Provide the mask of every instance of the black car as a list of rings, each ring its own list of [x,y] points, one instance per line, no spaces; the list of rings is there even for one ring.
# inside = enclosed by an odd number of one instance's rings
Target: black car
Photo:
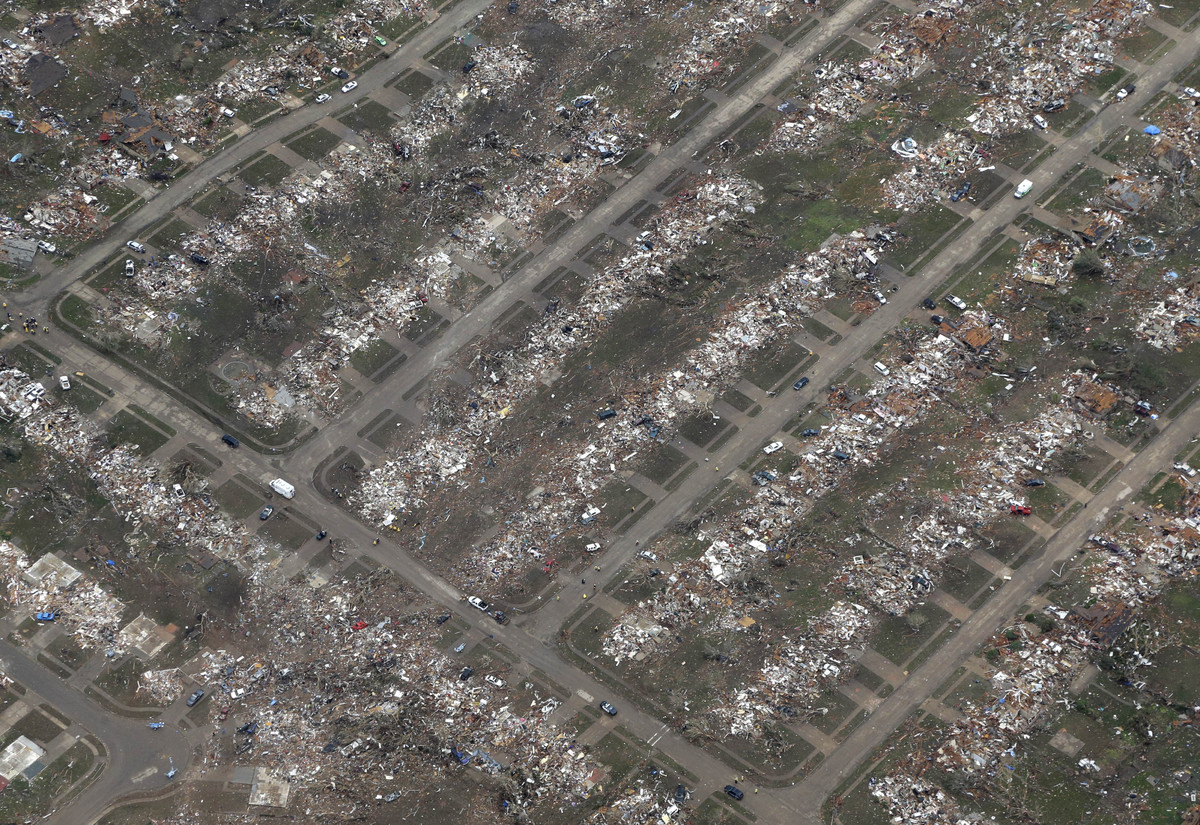
[[[744,792],[740,789],[733,785],[728,785],[724,787],[724,792],[729,796],[735,800],[740,801],[744,798]]]
[[[350,77],[349,72],[345,70],[340,68],[336,68],[332,70],[333,74],[340,79],[347,79]]]
[[[186,701],[186,705],[189,707],[195,706],[205,695],[205,691],[202,689],[197,689],[190,695]]]
[[[936,308],[936,303],[930,298],[925,298],[922,302],[923,307],[928,310],[932,310]]]
[[[464,681],[468,679],[472,676],[474,671],[471,667],[464,667],[460,673],[459,679]]]
[[[806,376],[799,379],[793,386],[793,390],[798,390],[802,389],[810,383],[810,379]]]
[[[1025,487],[1038,487],[1045,486],[1045,481],[1041,479],[1029,479],[1024,482]]]
[[[510,622],[508,618],[504,612],[498,610],[493,613],[493,617],[498,624],[505,625]]]
[[[320,541],[325,539],[328,535],[327,531],[321,530],[316,536],[316,540]]]
[[[260,520],[264,521],[270,518],[275,509],[272,505],[268,505],[260,512],[259,517]]]
[[[813,437],[819,435],[819,430],[814,428],[807,428],[801,432],[801,437]]]
[[[443,614],[436,619],[436,625],[442,625],[451,618],[450,614]]]
[[[942,325],[944,317],[936,314],[931,316],[930,322],[935,325]]]
[[[228,434],[222,435],[222,441],[228,445],[232,448],[237,448],[240,443],[238,439]]]
[[[193,252],[190,256],[191,260],[198,265],[205,268],[209,263],[209,259],[201,254]]]
[[[674,798],[677,803],[683,803],[686,799],[688,795],[688,791],[684,785],[678,784],[675,790]]]
[[[606,701],[602,701],[599,706],[603,712],[610,716],[617,716],[617,709],[610,703]]]

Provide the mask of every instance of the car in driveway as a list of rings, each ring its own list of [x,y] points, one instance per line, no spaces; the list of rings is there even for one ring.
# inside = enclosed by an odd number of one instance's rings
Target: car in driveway
[[[936,308],[936,304],[934,300],[928,297],[922,300],[922,306],[928,310],[932,310]]]
[[[474,672],[472,668],[468,666],[462,669],[459,675],[460,680],[465,681],[469,679],[473,674]]]
[[[331,99],[330,95],[326,93],[322,93],[317,96],[314,101],[315,103],[320,104],[327,102]]]
[[[271,505],[267,505],[259,514],[259,519],[262,521],[269,519],[273,512],[275,508]]]
[[[1120,89],[1115,96],[1115,101],[1121,101],[1125,99],[1136,90],[1135,84],[1128,84],[1128,85]]]
[[[125,276],[130,278],[135,275],[135,265],[133,260],[127,259],[125,263],[124,272]]]
[[[603,712],[610,716],[617,716],[617,710],[614,705],[606,701],[602,701],[599,706]]]
[[[59,385],[62,390],[66,391],[71,389],[71,384],[68,376],[64,375],[59,376]]]
[[[195,706],[205,695],[205,691],[202,689],[197,689],[190,695],[186,701],[186,705],[189,707]]]
[[[348,93],[358,87],[357,81],[350,81],[341,87],[341,93]]]
[[[147,248],[141,243],[135,240],[130,240],[125,244],[128,248],[140,254],[144,254]]]
[[[493,617],[498,624],[502,625],[506,625],[510,621],[504,612],[499,610],[493,612]]]
[[[810,379],[806,376],[799,378],[793,386],[793,390],[800,390],[807,386],[810,382]]]
[[[807,438],[812,437],[819,435],[819,430],[815,428],[807,428],[801,432],[801,437]]]
[[[43,611],[35,613],[35,620],[39,622],[52,622],[56,620],[57,614],[52,611]]]
[[[769,455],[774,453],[783,448],[783,443],[779,441],[775,441],[770,443],[763,448],[763,452]]]
[[[502,688],[505,686],[505,682],[492,674],[489,674],[484,677],[484,681],[497,688]]]
[[[733,785],[726,785],[723,790],[728,796],[737,801],[741,801],[744,797],[744,792],[740,789]]]
[[[488,603],[476,596],[469,596],[466,601],[472,606],[484,612],[487,612],[489,607]]]
[[[1032,514],[1032,510],[1028,505],[1016,504],[1015,503],[1010,505],[1010,514],[1017,515],[1027,516]]]

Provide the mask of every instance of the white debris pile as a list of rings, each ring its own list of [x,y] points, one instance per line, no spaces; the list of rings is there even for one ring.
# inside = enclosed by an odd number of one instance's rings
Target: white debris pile
[[[1114,41],[1135,31],[1153,7],[1147,0],[1098,0],[1086,9],[1069,11],[1065,19],[1058,18],[1038,29],[1024,12],[1007,17],[1008,31],[981,32],[978,39],[983,53],[972,66],[991,82],[991,88],[966,121],[974,131],[986,134],[999,135],[1031,128],[1031,114],[1042,110],[1051,111],[1066,104],[1066,100],[1081,88],[1084,77],[1101,73],[1112,67],[1117,45]]]
[[[1087,659],[1080,647],[1063,645],[1054,633],[1033,638],[1023,638],[1020,650],[1004,659],[1004,669],[992,675],[992,683],[998,696],[984,703],[964,702],[964,714],[960,720],[952,724],[944,742],[936,751],[935,761],[948,768],[970,774],[991,771],[1006,754],[1011,758],[1026,739],[1026,734],[1036,729],[1057,706],[1058,700]],[[1023,629],[1018,635],[1027,636]]]
[[[266,88],[273,88],[277,90],[285,85],[285,78],[295,70],[299,62],[294,54],[284,52],[282,47],[277,47],[278,53],[256,60],[241,60],[214,83],[213,94],[231,103],[241,103],[266,96]],[[309,69],[308,75],[316,77],[316,71]]]
[[[884,201],[887,205],[907,210],[944,196],[947,188],[967,174],[990,164],[983,156],[977,143],[962,134],[948,132],[929,146],[903,150],[903,157],[914,162],[886,180],[883,186]]]
[[[275,429],[279,427],[293,415],[293,411],[287,407],[276,402],[275,398],[278,393],[278,388],[272,385],[255,382],[247,388],[236,388],[230,393],[236,400],[234,407],[245,419],[260,427]]]
[[[37,414],[41,413],[53,406],[53,399],[47,395],[46,388],[39,382],[33,381],[28,374],[16,368],[0,369],[0,412],[6,417],[14,417],[21,420],[26,420]]]
[[[897,771],[871,782],[871,794],[878,802],[887,807],[891,823],[920,823],[924,825],[974,825],[983,819],[979,814],[963,815],[955,801],[936,785],[903,771]]]
[[[463,473],[478,455],[478,449],[463,432],[457,430],[417,440],[409,452],[373,467],[354,494],[354,499],[366,517],[379,521],[384,526],[390,526],[398,515],[410,512],[424,504],[430,490],[448,483],[465,486],[465,477]]]
[[[1134,525],[1113,536],[1102,535],[1093,536],[1083,575],[1090,585],[1090,593],[1099,604],[1110,605],[1122,604],[1137,608],[1154,599],[1171,579],[1195,575],[1200,565],[1200,520],[1195,509],[1197,504],[1193,493],[1188,503],[1189,514],[1170,518],[1165,526],[1156,528]]]
[[[668,624],[676,626],[685,624],[707,602],[697,594],[689,592],[679,585],[682,575],[677,573],[668,582],[667,593],[650,601],[642,601],[622,614],[603,642],[603,651],[619,665],[627,657],[640,662],[656,647],[670,638]]]
[[[503,46],[479,46],[471,54],[471,59],[475,64],[467,75],[467,87],[472,95],[486,96],[498,87],[503,89],[532,73],[534,69],[533,60],[525,50],[514,44]]]
[[[151,670],[143,672],[139,678],[136,692],[140,696],[150,699],[162,705],[167,705],[176,700],[184,691],[184,685],[183,676],[177,667],[158,670]]]
[[[86,21],[96,27],[99,31],[104,32],[113,27],[129,21],[132,17],[134,11],[142,5],[141,0],[96,0],[83,5],[73,12],[73,16],[82,22]]]
[[[851,563],[835,580],[883,613],[898,616],[907,614],[914,605],[932,591],[940,577],[941,564],[949,557],[968,551],[973,543],[965,526],[948,522],[936,516],[929,516],[915,526],[906,526],[902,537],[898,536],[893,543],[893,552],[874,554]]]
[[[1072,242],[1060,235],[1048,238],[1034,238],[1024,244],[1012,269],[1011,277],[1018,280],[1050,286],[1056,286],[1073,280],[1072,263],[1082,248],[1080,244]]]
[[[48,612],[56,614],[54,621],[83,648],[114,648],[121,623],[123,605],[108,593],[89,575],[70,568],[71,575],[65,576],[49,574],[38,577],[30,572],[39,570],[23,551],[7,540],[0,539],[0,580],[6,603],[32,618],[35,613]],[[18,633],[14,638],[23,639]]]
[[[691,41],[665,60],[659,74],[665,83],[675,89],[683,82],[696,87],[718,71],[728,58],[733,58],[736,51],[745,47],[754,33],[764,28],[778,15],[816,7],[815,0],[801,4],[784,0],[773,0],[764,3],[747,0],[731,0],[722,4],[715,16],[711,6],[690,4],[674,16],[694,32]]]
[[[1167,350],[1186,345],[1200,335],[1200,288],[1194,285],[1174,289],[1155,305],[1148,307],[1140,313],[1134,333],[1140,339],[1146,341],[1156,348]]]
[[[130,446],[122,444],[112,448],[105,447],[97,427],[71,407],[65,406],[27,422],[24,432],[27,439],[80,463],[101,492],[131,527],[152,526],[182,548],[202,549],[220,558],[235,560],[261,549],[257,541],[249,539],[244,526],[227,522],[209,495],[202,491],[178,495],[171,484],[161,479],[159,466],[142,459]],[[138,551],[131,546],[128,557],[136,557]]]
[[[867,608],[857,604],[839,601],[811,621],[804,636],[796,639],[784,636],[771,652],[752,685],[740,691],[713,709],[712,713],[734,736],[750,736],[760,729],[763,720],[777,716],[781,706],[807,710],[823,690],[838,683],[853,664],[849,649],[861,646],[875,622]]]
[[[435,615],[402,590],[394,577],[384,573],[343,581],[297,596],[292,587],[263,573],[253,574],[244,610],[248,616],[272,616],[272,629],[261,634],[262,647],[257,661],[240,663],[218,652],[203,663],[203,678],[220,679],[238,720],[255,720],[253,764],[281,770],[316,794],[336,782],[339,804],[352,805],[344,789],[354,781],[380,783],[379,776],[429,771],[428,748],[458,763],[478,766],[487,772],[521,777],[515,804],[531,808],[543,800],[581,800],[587,791],[586,779],[598,765],[574,741],[574,733],[547,720],[560,701],[521,681],[499,687],[480,678],[460,679],[462,662],[440,651]],[[511,692],[521,690],[525,698],[517,704]]]

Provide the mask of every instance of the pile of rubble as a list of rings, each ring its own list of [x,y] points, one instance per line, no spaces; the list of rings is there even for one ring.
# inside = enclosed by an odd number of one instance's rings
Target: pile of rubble
[[[1082,247],[1059,235],[1049,238],[1037,238],[1029,240],[1024,244],[1012,269],[1011,277],[1025,282],[1054,287],[1064,284],[1073,279],[1072,263]]]
[[[1170,350],[1186,345],[1200,335],[1200,290],[1195,285],[1175,288],[1155,305],[1146,308],[1138,314],[1138,320],[1134,330],[1135,335],[1158,349]]]
[[[113,648],[121,623],[123,605],[109,594],[90,576],[64,564],[66,575],[59,569],[43,574],[41,562],[32,565],[26,553],[7,540],[0,540],[0,581],[7,604],[32,617],[34,613],[45,612],[54,613],[56,623],[84,649],[100,647]]]
[[[100,491],[136,533],[139,528],[152,528],[178,546],[204,552],[231,561],[258,554],[264,549],[249,536],[242,525],[228,522],[206,491],[201,488],[182,494],[161,478],[160,468],[144,460],[126,444],[107,448],[97,427],[72,407],[63,406],[26,421],[23,432],[27,439],[81,465]],[[132,544],[128,551],[129,558],[137,558],[138,551]]]
[[[883,188],[884,203],[906,211],[944,196],[947,189],[970,172],[980,169],[989,164],[977,143],[961,134],[948,132],[928,147],[922,148],[911,142],[893,148],[907,160],[913,160],[914,164],[889,177]]]
[[[262,633],[263,648],[252,663],[218,650],[198,661],[198,677],[217,682],[228,710],[238,722],[254,721],[256,730],[246,735],[245,759],[280,773],[317,796],[336,785],[339,804],[350,805],[367,794],[345,794],[348,785],[367,784],[383,793],[393,776],[449,771],[468,764],[500,777],[505,799],[520,808],[576,802],[587,797],[596,763],[575,742],[573,732],[547,720],[560,703],[524,683],[525,700],[518,704],[509,696],[523,686],[497,687],[480,678],[460,679],[462,664],[438,649],[435,615],[403,590],[389,573],[335,583],[297,598],[293,587],[255,571],[244,606],[247,618],[271,616],[270,630]]]
[[[177,699],[184,691],[184,682],[183,675],[178,668],[167,668],[169,669],[145,671],[139,677],[136,691],[139,696],[150,699],[161,705],[168,705]]]
[[[392,526],[398,515],[412,512],[423,505],[431,488],[443,486],[448,483],[465,486],[464,476],[460,475],[475,457],[478,449],[462,432],[457,430],[418,441],[410,451],[376,466],[360,485],[357,495],[361,501],[364,515],[384,526]]]
[[[972,67],[991,84],[986,94],[967,121],[974,131],[993,135],[1006,134],[1030,128],[1031,112],[1041,109],[1051,111],[1066,105],[1066,100],[1081,88],[1084,77],[1110,70],[1117,50],[1115,40],[1136,32],[1143,18],[1152,12],[1152,5],[1146,0],[1098,0],[1087,9],[1072,11],[1043,28],[1034,28],[1025,13],[1006,18],[1010,28],[1005,32],[981,32],[980,43],[987,51]]]
[[[891,823],[920,823],[924,825],[976,825],[984,818],[979,814],[964,814],[955,801],[937,786],[911,772],[900,769],[878,779],[872,777],[870,781],[871,795],[888,809]]]

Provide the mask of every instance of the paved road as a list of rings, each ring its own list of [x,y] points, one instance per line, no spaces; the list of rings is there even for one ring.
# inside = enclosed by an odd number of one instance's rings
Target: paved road
[[[324,105],[307,105],[255,129],[225,149],[203,161],[191,171],[157,193],[143,206],[122,221],[106,238],[83,251],[63,267],[48,275],[27,290],[9,299],[10,303],[36,317],[45,317],[45,308],[60,291],[102,264],[122,248],[127,240],[139,237],[142,232],[203,191],[211,182],[277,141],[326,117],[343,107],[360,101],[421,61],[423,56],[439,43],[465,27],[473,18],[493,5],[492,0],[461,0],[400,48],[356,78],[359,87],[347,94],[333,93],[333,100]]]
[[[26,688],[36,693],[61,713],[87,730],[103,743],[108,753],[102,775],[67,807],[42,821],[50,825],[78,825],[91,822],[105,810],[114,798],[132,791],[151,790],[172,783],[165,776],[172,758],[181,772],[190,760],[191,750],[181,732],[175,727],[153,732],[142,722],[116,716],[61,680],[8,641],[0,641],[0,669]]]

